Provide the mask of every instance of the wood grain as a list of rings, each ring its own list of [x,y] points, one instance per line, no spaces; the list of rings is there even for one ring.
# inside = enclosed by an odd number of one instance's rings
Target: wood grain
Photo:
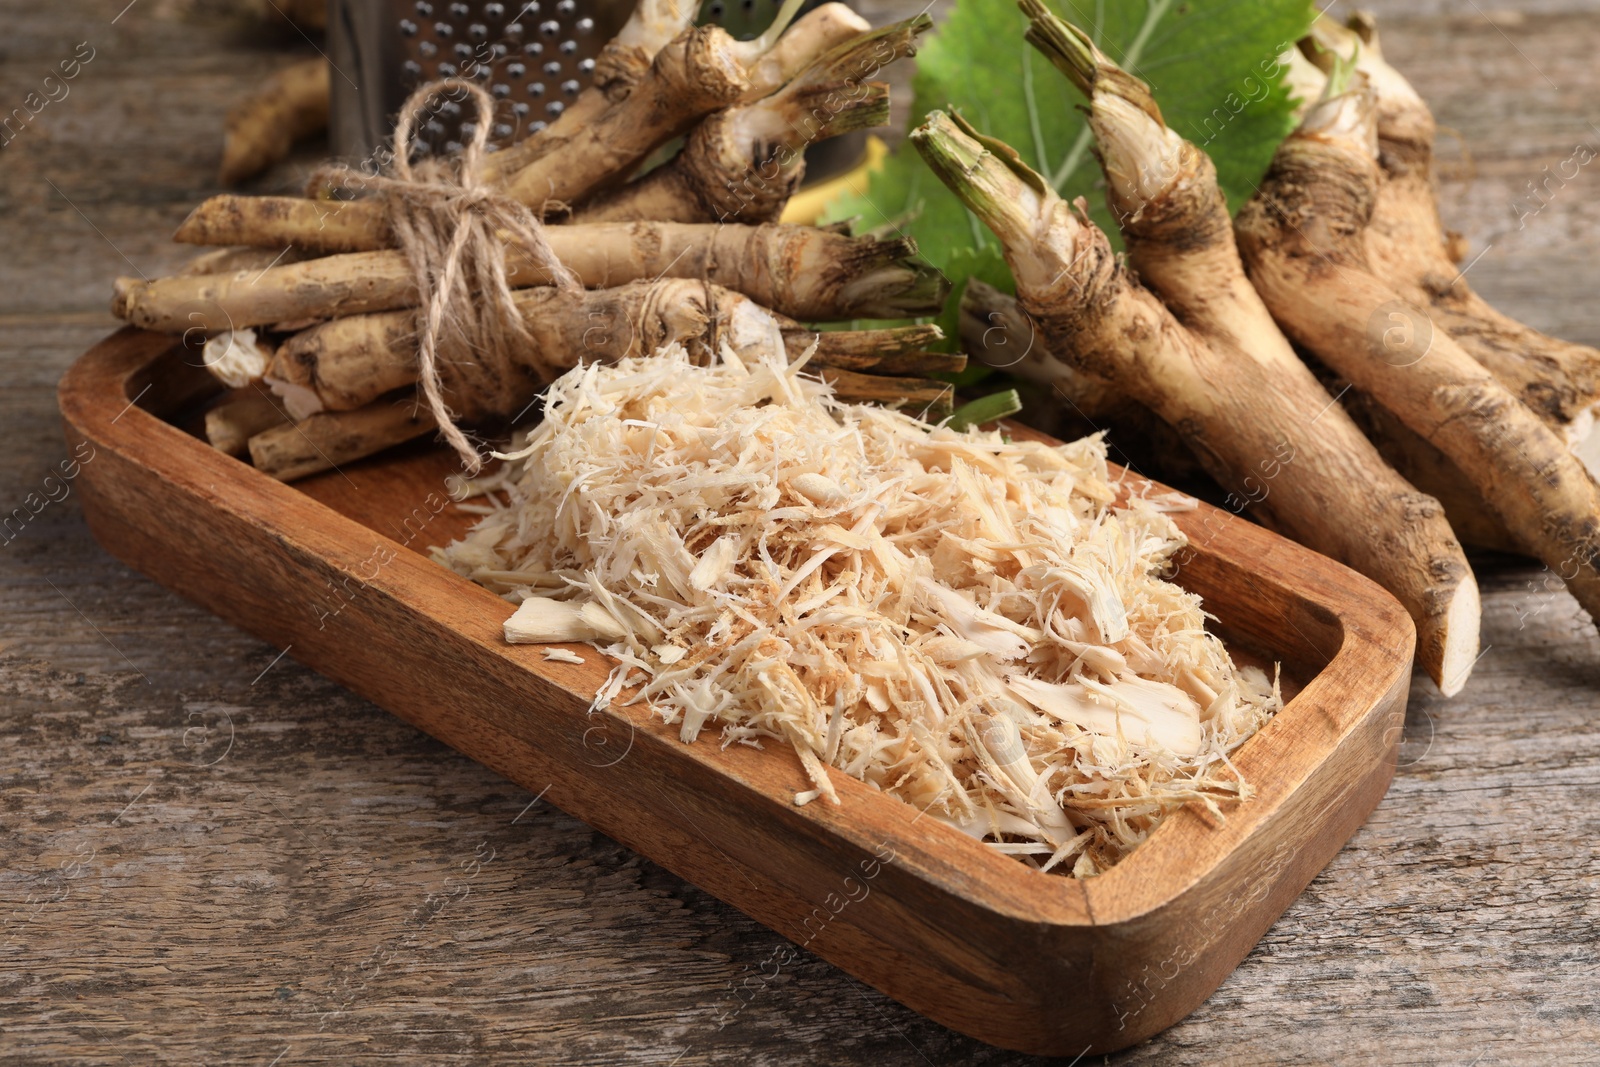
[[[111,560],[90,541],[74,495],[50,504],[0,550],[0,976],[0,1060],[23,1063],[386,1063],[991,1064],[1029,1062],[930,1023],[805,951],[766,981],[787,941],[656,866],[412,728]],[[1594,729],[1600,643],[1564,592],[1543,592],[1536,570],[1498,558],[1478,568],[1485,599],[1484,654],[1464,695],[1445,703],[1425,680],[1414,683],[1398,776],[1377,812],[1195,1015],[1112,1061],[1118,1064],[1537,1064],[1594,1061],[1597,1025],[1600,738]],[[66,23],[51,6],[8,4],[0,98],[14,107],[52,61],[89,36],[101,50],[71,91],[0,155],[0,215],[9,254],[0,261],[0,425],[7,430],[0,507],[18,507],[66,457],[53,391],[68,363],[110,329],[109,279],[130,269],[109,241],[153,277],[185,258],[163,238],[212,187],[224,109],[304,42],[294,34],[242,33],[206,5],[143,0],[111,27],[120,2]],[[1517,190],[1593,132],[1595,6],[1554,0],[1518,19],[1507,2],[1403,4],[1381,3],[1386,49],[1471,150],[1477,175],[1444,183],[1446,221],[1472,239],[1474,286],[1517,317],[1579,341],[1600,342],[1591,268],[1600,220],[1589,171],[1519,232],[1509,206]],[[450,894],[483,841],[496,857],[428,919],[416,913],[431,894]],[[312,148],[255,187],[294,189]],[[874,21],[903,8],[871,4]],[[319,1032],[320,1012],[345,1007]]]

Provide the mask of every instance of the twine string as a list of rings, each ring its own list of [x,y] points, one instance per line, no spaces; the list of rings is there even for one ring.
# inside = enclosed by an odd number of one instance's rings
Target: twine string
[[[506,269],[507,253],[518,252],[563,292],[582,289],[578,279],[555,256],[540,220],[529,208],[484,182],[478,174],[493,120],[494,100],[481,87],[462,78],[446,78],[420,86],[402,105],[395,130],[390,174],[368,177],[342,167],[313,178],[340,188],[360,185],[376,191],[384,203],[390,230],[412,273],[419,300],[417,328],[419,394],[447,443],[458,453],[470,476],[482,468],[482,456],[457,421],[511,415],[507,407],[518,402],[518,381],[530,371],[544,382],[555,376],[540,354],[517,307]],[[409,153],[430,99],[462,93],[477,112],[470,139],[454,162],[429,158],[413,167]]]

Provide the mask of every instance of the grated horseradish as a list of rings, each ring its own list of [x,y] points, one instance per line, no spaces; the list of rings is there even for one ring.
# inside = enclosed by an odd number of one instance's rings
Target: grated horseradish
[[[550,386],[545,417],[487,486],[494,508],[461,540],[437,552],[440,561],[521,605],[505,626],[509,641],[591,643],[618,663],[595,701],[643,700],[690,742],[713,730],[724,745],[779,740],[793,747],[814,787],[795,798],[839,800],[823,767],[837,768],[1029,863],[1088,876],[1109,867],[1148,835],[1164,812],[1192,799],[1220,812],[1219,802],[1250,794],[1227,756],[1281,705],[1276,687],[1259,669],[1235,666],[1219,639],[1206,632],[1199,597],[1160,577],[1185,539],[1155,501],[1136,499],[1119,508],[1098,437],[1056,446],[935,427],[886,409],[836,403],[828,386],[773,358],[747,364],[728,349],[708,368],[674,345],[649,358],[575,368]]]

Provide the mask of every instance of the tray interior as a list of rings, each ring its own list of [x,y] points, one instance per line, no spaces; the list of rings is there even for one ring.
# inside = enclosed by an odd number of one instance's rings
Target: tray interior
[[[1282,746],[1329,741],[1341,732],[1343,715],[1330,715],[1326,708],[1307,706],[1298,712],[1295,697],[1323,671],[1345,643],[1344,623],[1322,605],[1251,576],[1249,560],[1208,551],[1196,554],[1175,574],[1175,581],[1203,596],[1216,632],[1238,661],[1278,672],[1286,708],[1234,754],[1234,763],[1258,790],[1282,764]],[[292,483],[291,489],[425,557],[430,546],[445,544],[465,531],[477,517],[447,506],[435,512],[418,508],[431,489],[443,497],[457,464],[446,450],[424,439],[357,463]],[[203,413],[226,394],[203,368],[197,352],[175,345],[127,379],[127,394],[142,408],[203,443]],[[1172,837],[1189,875],[1198,877],[1229,846],[1193,841],[1196,825],[1215,829],[1219,824],[1193,803],[1170,815],[1141,847],[1094,881],[1094,894],[1144,901],[1177,888],[1149,886],[1134,868],[1165,868],[1157,842]],[[1060,894],[1076,880],[1038,870],[982,847],[983,859],[972,851],[969,837],[930,819],[918,828],[988,869],[1022,891],[1020,899],[1065,901]],[[607,668],[592,654],[577,677],[592,678],[591,694],[603,680]],[[633,712],[627,716],[636,728],[671,733],[658,719]],[[1211,516],[1255,530],[1247,520],[1204,508]],[[863,802],[900,806],[898,800],[873,792]],[[765,759],[784,759],[789,755],[770,748],[759,755]],[[1188,820],[1190,834],[1180,838],[1174,824]],[[1215,536],[1211,533],[1188,531],[1196,543]],[[708,758],[720,764],[723,758],[706,745]],[[1195,521],[1180,514],[1173,516],[1182,527]]]

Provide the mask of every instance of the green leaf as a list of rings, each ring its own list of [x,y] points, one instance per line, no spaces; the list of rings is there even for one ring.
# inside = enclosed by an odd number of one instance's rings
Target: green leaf
[[[958,431],[1012,416],[1020,412],[1023,405],[1016,389],[1008,389],[967,403],[955,409],[943,424]]]
[[[1248,199],[1281,139],[1292,129],[1292,103],[1277,71],[1276,57],[1306,32],[1313,13],[1306,0],[1057,0],[1057,13],[1087,31],[1113,60],[1151,85],[1169,126],[1210,154],[1232,211]],[[1086,196],[1095,220],[1115,242],[1117,233],[1104,204],[1103,182],[1077,91],[1022,39],[1028,22],[1012,0],[959,0],[953,12],[919,50],[910,125],[916,126],[931,109],[954,108],[983,132],[1009,143],[1065,197]],[[1014,288],[995,237],[928,171],[910,145],[901,145],[872,178],[865,194],[847,193],[828,207],[826,219],[857,218],[856,231],[880,228],[916,237],[922,256],[947,274],[954,286],[950,305],[939,321],[951,338],[956,337],[955,307],[966,278],[974,275],[1009,292]]]

